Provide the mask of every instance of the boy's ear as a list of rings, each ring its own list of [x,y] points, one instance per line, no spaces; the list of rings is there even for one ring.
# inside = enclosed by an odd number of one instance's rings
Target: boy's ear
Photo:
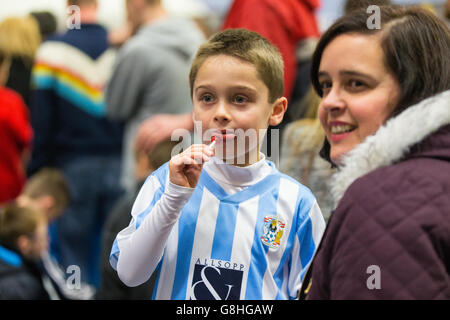
[[[17,240],[17,247],[21,253],[26,257],[30,249],[30,241],[28,237],[24,235],[20,235]]]
[[[45,212],[49,211],[51,208],[55,206],[55,198],[49,195],[45,195],[43,196],[42,196],[37,199],[39,206],[39,208]]]
[[[288,102],[286,98],[284,97],[280,97],[282,98],[278,98],[273,104],[272,107],[272,111],[271,115],[269,119],[269,125],[274,126],[275,126],[281,123],[283,119],[285,113],[287,109]]]

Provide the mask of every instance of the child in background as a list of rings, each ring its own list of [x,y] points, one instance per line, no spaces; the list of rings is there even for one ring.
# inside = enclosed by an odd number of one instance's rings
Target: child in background
[[[52,239],[52,233],[56,232],[53,222],[62,215],[64,211],[70,204],[70,192],[68,184],[62,172],[55,168],[43,168],[29,178],[25,185],[21,194],[17,197],[16,201],[19,206],[26,207],[39,211],[45,218],[49,225],[50,242]],[[40,257],[42,264],[43,272],[51,279],[57,288],[61,299],[80,300],[87,300],[92,298],[95,290],[87,284],[81,282],[79,287],[67,286],[67,275],[58,264],[51,256],[49,250],[41,251]]]
[[[42,213],[35,209],[23,207],[12,204],[0,209],[0,300],[8,299],[17,300],[49,300],[56,290],[51,286],[51,282],[42,270],[39,262],[41,253],[47,251],[48,247],[47,222]]]
[[[137,183],[134,191],[127,194],[122,197],[115,206],[105,225],[103,233],[103,246],[102,251],[103,257],[101,263],[101,272],[102,276],[100,289],[97,292],[96,299],[103,300],[138,300],[147,299],[151,296],[155,282],[157,273],[155,272],[148,281],[136,287],[131,288],[126,286],[118,277],[116,272],[109,263],[109,253],[117,234],[129,224],[129,216],[138,193],[148,176],[154,171],[170,160],[172,150],[178,142],[169,140],[165,140],[157,145],[150,153],[144,152],[137,152],[135,155],[135,179]]]
[[[61,216],[64,211],[68,206],[70,202],[70,191],[66,179],[60,170],[53,168],[43,168],[29,178],[24,187],[22,192],[18,197],[16,201],[22,206],[31,206],[42,211],[45,215],[49,223],[51,223],[59,217]]]
[[[283,95],[283,61],[278,50],[259,34],[243,29],[230,29],[217,34],[200,48],[193,62],[190,74],[191,95],[194,107],[193,114],[197,132],[202,139],[203,144],[194,144],[154,172],[143,185],[131,211],[132,219],[129,225],[117,235],[111,252],[110,261],[122,281],[129,286],[136,286],[148,280],[156,269],[159,273],[153,296],[157,299],[221,299],[226,300],[249,299],[296,299],[305,271],[321,238],[325,225],[321,212],[313,195],[308,189],[293,179],[279,172],[272,162],[266,160],[260,149],[265,132],[269,125],[275,126],[281,122],[287,107],[287,100]],[[215,140],[215,150],[209,146],[212,136]],[[256,141],[246,134],[256,135]]]
[[[15,199],[21,191],[25,181],[26,177],[24,166],[29,156],[31,143],[33,132],[29,120],[28,110],[19,94],[3,86],[5,85],[9,73],[10,59],[0,48],[0,148],[1,152],[0,161],[0,205],[7,203]]]

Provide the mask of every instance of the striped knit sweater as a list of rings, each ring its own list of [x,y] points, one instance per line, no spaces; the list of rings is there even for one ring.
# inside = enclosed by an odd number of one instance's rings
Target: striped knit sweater
[[[31,115],[32,123],[35,133],[32,161],[29,168],[31,173],[46,165],[53,165],[63,159],[70,159],[76,156],[81,156],[98,154],[107,155],[111,154],[119,155],[121,147],[122,125],[118,123],[114,123],[105,118],[106,112],[103,92],[111,73],[115,58],[115,51],[109,48],[107,38],[107,32],[102,26],[95,24],[82,24],[80,29],[68,30],[65,34],[53,36],[42,44],[38,51],[32,74],[32,81],[33,91],[31,103]]]

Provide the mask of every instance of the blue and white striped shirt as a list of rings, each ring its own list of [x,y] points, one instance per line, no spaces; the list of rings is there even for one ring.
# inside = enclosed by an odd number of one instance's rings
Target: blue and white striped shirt
[[[239,192],[229,194],[208,174],[208,170],[203,170],[197,186],[174,222],[166,241],[157,266],[159,273],[153,296],[156,299],[218,299],[222,300],[251,299],[295,299],[301,284],[301,280],[311,260],[325,228],[325,224],[321,212],[313,195],[307,188],[291,178],[279,172],[271,162],[265,160],[271,171],[265,178]],[[130,244],[131,238],[149,215],[163,195],[168,184],[168,163],[153,173],[144,185],[134,205],[132,214],[133,218],[129,226],[118,234],[112,249],[110,259],[111,265],[116,269],[121,250]],[[149,248],[152,243],[145,243]]]

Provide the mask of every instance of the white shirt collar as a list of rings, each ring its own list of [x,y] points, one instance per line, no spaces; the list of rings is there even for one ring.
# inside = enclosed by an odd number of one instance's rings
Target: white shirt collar
[[[244,167],[240,167],[225,163],[220,159],[216,157],[212,157],[204,166],[204,168],[211,177],[220,184],[225,184],[239,188],[246,187],[253,185],[265,178],[265,177],[271,173],[272,169],[267,162],[264,154],[260,152],[260,160],[254,164]]]

